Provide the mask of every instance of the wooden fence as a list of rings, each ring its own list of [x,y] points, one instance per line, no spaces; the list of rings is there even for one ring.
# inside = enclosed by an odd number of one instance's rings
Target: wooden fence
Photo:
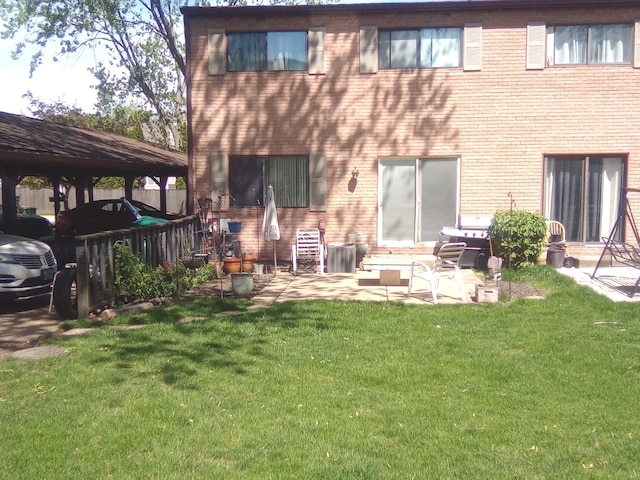
[[[191,258],[193,252],[200,252],[202,247],[201,242],[203,238],[198,216],[190,216],[164,224],[75,237],[75,254],[77,267],[76,282],[78,318],[87,318],[90,312],[102,306],[110,304],[119,296],[116,280],[116,263],[114,246],[118,242],[125,242],[131,246],[133,252],[141,257],[150,269],[167,262],[171,265],[176,265],[179,259]]]
[[[51,188],[37,189],[32,189],[21,187],[17,187],[15,196],[19,197],[19,207],[24,208],[35,209],[36,213],[42,215],[54,213],[54,203],[49,199],[53,197],[53,191]],[[186,214],[187,210],[186,205],[186,190],[173,190],[167,190],[167,212],[181,214]],[[133,189],[133,199],[160,208],[160,195],[158,190]],[[94,189],[94,200],[109,199],[116,199],[125,196],[124,189]],[[75,189],[72,188],[69,194],[68,203],[69,208],[75,208]]]

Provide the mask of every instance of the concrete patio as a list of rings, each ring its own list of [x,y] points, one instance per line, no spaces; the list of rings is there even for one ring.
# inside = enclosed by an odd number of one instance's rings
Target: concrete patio
[[[595,268],[594,266],[581,268],[558,268],[558,272],[571,278],[581,285],[587,286],[600,294],[605,296],[615,302],[640,302],[640,288],[637,293],[633,294],[634,286],[636,281],[640,275],[640,270],[631,267],[617,266],[598,267],[595,277],[591,278]]]
[[[408,281],[408,272],[404,272],[400,285],[381,285],[378,279],[379,272],[357,270],[355,274],[349,273],[335,273],[322,275],[311,272],[304,272],[294,276],[287,272],[279,272],[269,280],[267,284],[252,298],[255,302],[263,304],[270,304],[293,300],[316,299],[329,299],[371,301],[394,301],[415,304],[433,304],[429,283],[422,280],[416,280],[410,296],[407,295]],[[459,288],[455,279],[441,279],[438,291],[438,299],[440,304],[461,304]],[[462,273],[468,302],[472,302],[472,298],[475,294],[476,285],[484,283],[471,269],[463,269]]]

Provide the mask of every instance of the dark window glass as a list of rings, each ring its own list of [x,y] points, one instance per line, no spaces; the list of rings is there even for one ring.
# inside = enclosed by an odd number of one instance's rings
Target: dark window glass
[[[276,71],[302,71],[307,70],[307,32],[260,32],[258,33],[228,33],[228,68],[230,72],[271,70]]]
[[[232,156],[230,160],[230,192],[234,200],[233,205],[243,207],[258,206],[263,205],[263,200],[267,185],[271,184],[274,189],[277,207],[308,207],[308,156],[271,156],[267,157],[247,156]]]
[[[386,30],[379,31],[378,49],[380,69],[438,68],[443,67],[461,67],[461,28],[428,28],[417,30]]]

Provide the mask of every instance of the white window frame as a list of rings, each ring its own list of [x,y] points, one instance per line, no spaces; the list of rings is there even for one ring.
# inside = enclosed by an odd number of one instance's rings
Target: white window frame
[[[258,72],[263,71],[300,72],[308,72],[310,67],[309,62],[309,32],[302,30],[289,30],[277,31],[267,31],[227,32],[226,46],[227,50],[226,54],[227,60],[226,65],[228,73]],[[246,36],[251,35],[260,36],[264,36],[264,57],[262,60],[264,64],[263,68],[246,69],[240,68],[231,69],[233,63],[230,59],[230,53],[231,37],[235,35],[241,35]],[[270,58],[270,47],[269,36],[292,34],[304,34],[305,42],[304,51],[305,68],[284,68],[287,61],[287,54],[276,59]],[[301,46],[296,44],[296,47]]]
[[[601,237],[594,241],[587,241],[588,231],[588,221],[589,217],[588,204],[592,194],[589,190],[592,161],[611,160],[621,161],[621,170],[616,174],[620,176],[613,181],[619,182],[617,190],[613,190],[614,186],[610,181],[608,186],[609,194],[617,192],[619,196],[617,202],[621,201],[623,191],[627,183],[626,174],[628,167],[628,156],[619,154],[595,155],[544,155],[544,169],[543,210],[545,217],[549,220],[563,221],[552,216],[552,191],[557,187],[556,180],[552,178],[549,164],[549,160],[560,160],[576,162],[580,162],[580,168],[582,172],[579,211],[580,226],[577,239],[569,239],[570,225],[565,225],[567,232],[567,240],[583,244],[601,244]],[[617,217],[619,204],[611,204],[612,198],[607,197],[608,205],[600,205],[601,212],[605,213],[606,220],[600,219],[606,225],[601,225],[600,237],[608,235]]]
[[[463,27],[455,26],[447,27],[432,27],[400,29],[382,29],[378,31],[378,43],[377,47],[378,51],[378,70],[426,69],[457,68],[463,68],[463,57],[465,57],[464,44],[465,32]],[[426,32],[438,31],[436,30],[458,30],[458,41],[457,50],[458,56],[457,61],[457,65],[449,65],[423,66],[422,61],[422,54],[427,51],[422,43],[424,42]],[[416,38],[415,55],[415,65],[405,67],[401,66],[393,66],[393,59],[391,53],[389,56],[389,66],[380,64],[381,57],[382,53],[380,49],[380,36],[388,34],[390,38],[395,33],[414,33]],[[390,45],[391,50],[394,45]],[[479,45],[473,45],[477,48]],[[479,42],[476,38],[475,42]],[[428,51],[432,51],[430,47]]]
[[[631,65],[634,60],[634,24],[620,23],[618,24],[595,24],[573,25],[553,25],[547,27],[546,43],[547,45],[547,66],[555,66],[604,65]],[[628,53],[628,59],[620,61],[592,61],[592,40],[593,30],[600,28],[623,26],[629,28],[628,44],[625,49]],[[572,61],[560,62],[556,57],[556,31],[560,28],[582,27],[586,29],[585,50],[585,57],[583,61]]]

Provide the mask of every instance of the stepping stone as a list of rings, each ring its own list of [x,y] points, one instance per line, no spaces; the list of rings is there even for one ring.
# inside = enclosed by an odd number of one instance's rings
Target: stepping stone
[[[185,317],[179,320],[179,323],[184,323],[182,324],[197,322],[203,321],[207,319],[207,317],[188,316],[190,317]]]
[[[10,354],[11,357],[24,360],[38,360],[44,358],[52,358],[66,355],[68,352],[66,348],[58,346],[42,346],[40,347],[34,347],[16,351]]]
[[[65,337],[70,337],[81,336],[94,331],[97,329],[95,328],[74,328],[63,332],[61,335]]]

